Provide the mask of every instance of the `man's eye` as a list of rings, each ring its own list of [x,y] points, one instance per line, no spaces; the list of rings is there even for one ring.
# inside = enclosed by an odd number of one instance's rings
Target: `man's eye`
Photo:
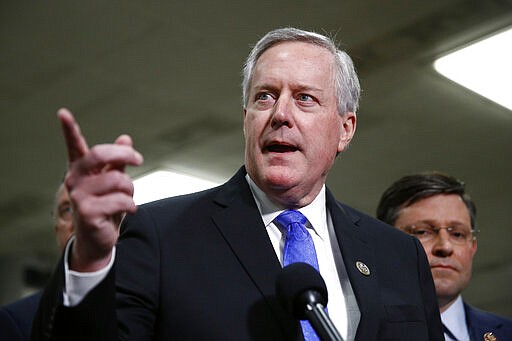
[[[413,234],[416,235],[427,235],[432,234],[430,233],[432,232],[427,229],[415,229],[414,231],[413,229]]]
[[[310,95],[304,94],[300,94],[298,97],[299,100],[302,101],[312,101],[313,99]]]
[[[58,209],[58,217],[62,219],[67,220],[71,219],[71,216],[73,212],[73,210],[70,204],[62,204]]]
[[[59,208],[59,211],[62,215],[67,214],[72,212],[71,206],[69,205],[64,205]]]
[[[257,95],[256,99],[259,100],[268,100],[270,99],[270,95],[267,93],[261,93]]]
[[[451,229],[450,234],[453,238],[460,239],[466,239],[467,233],[464,231]]]

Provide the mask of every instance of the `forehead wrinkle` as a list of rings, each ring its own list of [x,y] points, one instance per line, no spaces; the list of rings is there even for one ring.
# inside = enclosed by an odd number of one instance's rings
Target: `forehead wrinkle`
[[[286,87],[291,89],[294,92],[321,93],[319,94],[324,94],[327,90],[322,88],[307,84],[303,84],[299,81],[288,81],[285,83],[288,83]],[[273,91],[277,91],[283,88],[282,81],[277,79],[274,85],[271,81],[264,82],[260,84],[254,84],[252,88],[256,91],[267,89]]]
[[[309,50],[312,45],[306,42],[286,42],[272,47],[263,53],[258,60],[255,65],[253,82],[257,75],[267,78],[274,78],[278,79],[284,76],[281,72],[281,65],[287,66],[290,63],[294,63],[296,68],[305,69],[309,69],[310,71],[307,76],[316,78],[318,77],[323,78],[326,71],[329,75],[328,83],[334,85],[334,57],[327,50],[322,47],[314,45],[319,50],[313,51]],[[282,45],[294,45],[296,44],[303,45],[302,50],[308,50],[307,56],[297,56],[295,51],[282,50]],[[291,82],[298,77],[300,73],[286,74],[287,81]],[[274,53],[274,59],[268,60],[270,53]],[[299,78],[296,82],[302,82]],[[280,49],[278,52],[273,49]],[[326,65],[326,69],[322,68]]]

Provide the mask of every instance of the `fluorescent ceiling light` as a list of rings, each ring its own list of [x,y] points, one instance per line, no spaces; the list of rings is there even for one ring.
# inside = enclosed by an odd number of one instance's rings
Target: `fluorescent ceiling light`
[[[446,77],[506,108],[512,111],[512,29],[508,29],[485,39],[479,41],[471,45],[456,51],[435,61],[434,68],[440,73]]]
[[[134,180],[134,200],[137,205],[156,200],[172,196],[190,193],[214,187],[220,184],[220,183],[188,175],[165,170],[160,170],[148,174]]]

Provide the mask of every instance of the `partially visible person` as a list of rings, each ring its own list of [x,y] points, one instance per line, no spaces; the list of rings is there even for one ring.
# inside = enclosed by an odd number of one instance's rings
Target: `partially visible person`
[[[55,221],[55,226],[56,240],[59,250],[64,250],[65,247],[74,230],[72,222],[72,210],[71,203],[69,197],[68,192],[64,184],[61,184],[58,189],[55,200],[55,204],[53,212],[53,216]]]
[[[42,290],[0,308],[0,341],[21,341],[30,340],[30,334],[32,326],[32,322],[41,298]],[[64,250],[67,242],[73,232],[72,219],[72,212],[68,194],[65,186],[61,183],[56,194],[53,215],[55,223],[55,229],[57,244],[60,250]]]
[[[476,229],[476,207],[470,196],[465,190],[465,184],[452,176],[434,171],[405,176],[393,183],[383,194],[377,207],[377,218],[404,231],[420,240],[427,254],[433,277],[446,340],[512,340],[512,320],[507,319],[475,308],[463,300],[461,294],[471,279],[473,258],[477,250]]]

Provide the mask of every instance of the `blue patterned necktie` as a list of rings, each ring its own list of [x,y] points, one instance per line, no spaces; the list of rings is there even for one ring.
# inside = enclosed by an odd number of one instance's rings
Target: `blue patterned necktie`
[[[283,254],[283,266],[298,262],[308,263],[318,271],[319,267],[313,240],[305,225],[307,221],[306,217],[298,211],[292,210],[285,210],[274,220],[286,230],[286,236]],[[307,341],[320,340],[308,320],[300,320],[305,340]]]

